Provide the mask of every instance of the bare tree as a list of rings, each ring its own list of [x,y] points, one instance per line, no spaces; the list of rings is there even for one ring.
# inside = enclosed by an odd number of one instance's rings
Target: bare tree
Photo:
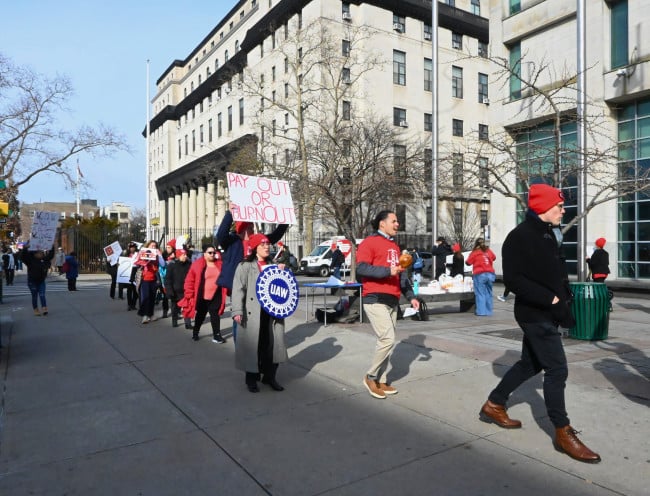
[[[457,208],[453,202],[445,202],[444,215],[441,215],[439,220],[440,226],[439,230],[441,235],[451,242],[455,242],[459,243],[462,249],[470,249],[474,244],[476,239],[483,235],[482,231],[480,209],[480,204],[460,202]]]
[[[58,76],[51,79],[34,72],[28,68],[15,65],[0,53],[0,180],[4,180],[8,189],[17,195],[18,189],[37,175],[46,172],[52,172],[61,176],[71,185],[76,181],[71,159],[84,153],[108,156],[119,150],[128,150],[124,138],[111,129],[101,124],[97,127],[83,126],[75,130],[68,130],[61,127],[60,117],[67,111],[66,104],[73,94],[72,85],[66,77]]]
[[[363,27],[346,26],[343,42],[341,33],[333,33],[332,28],[339,25],[319,18],[305,27],[292,26],[292,35],[278,42],[275,55],[279,64],[271,68],[249,68],[243,80],[244,92],[260,99],[260,108],[255,120],[262,133],[259,146],[260,160],[266,173],[288,180],[292,185],[292,193],[299,208],[299,221],[307,246],[313,245],[314,216],[323,198],[320,188],[314,189],[315,179],[322,174],[322,170],[313,170],[311,146],[325,147],[326,141],[336,142],[351,117],[349,111],[344,112],[344,102],[351,102],[355,96],[355,83],[383,62],[378,52],[367,48],[366,44],[372,37],[372,33]],[[338,169],[337,161],[329,161],[328,167]],[[271,35],[281,38],[282,28]]]
[[[531,61],[524,55],[512,65],[508,59],[497,57],[490,58],[495,67],[496,82],[503,91],[519,99],[517,115],[527,125],[491,131],[489,136],[481,136],[468,145],[468,155],[474,166],[471,170],[478,180],[487,182],[487,187],[507,197],[516,199],[522,209],[526,208],[525,194],[531,184],[542,181],[564,189],[568,204],[577,204],[575,185],[581,174],[586,172],[588,193],[585,210],[570,218],[562,230],[566,232],[598,205],[637,192],[650,191],[650,170],[633,161],[621,163],[627,156],[633,156],[633,145],[626,147],[619,145],[615,138],[617,132],[607,117],[611,111],[607,106],[589,99],[584,123],[587,137],[584,153],[578,148],[574,130],[577,122],[576,105],[576,73],[565,67],[558,71],[547,60]],[[514,82],[516,89],[509,85]]]

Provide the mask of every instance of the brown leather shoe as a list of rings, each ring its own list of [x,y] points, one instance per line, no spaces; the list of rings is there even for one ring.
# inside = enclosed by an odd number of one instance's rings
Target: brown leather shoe
[[[378,384],[376,380],[371,379],[365,376],[363,382],[363,384],[366,388],[371,396],[377,399],[385,399],[386,395],[381,389]]]
[[[512,429],[517,428],[521,428],[522,424],[519,420],[511,419],[508,415],[504,406],[492,402],[488,400],[482,407],[479,414],[479,418],[484,422],[490,423],[494,423],[503,428]]]
[[[379,388],[387,395],[393,395],[398,393],[397,389],[389,384],[385,383],[378,382]]]
[[[576,460],[588,463],[597,463],[601,461],[601,457],[596,453],[592,451],[579,440],[577,436],[578,432],[568,424],[567,426],[560,428],[556,428],[556,435],[554,445],[557,450],[565,453]]]

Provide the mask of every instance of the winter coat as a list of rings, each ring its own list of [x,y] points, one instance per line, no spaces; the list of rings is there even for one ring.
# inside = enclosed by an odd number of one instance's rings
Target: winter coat
[[[234,275],[239,264],[244,259],[243,242],[239,235],[231,230],[233,219],[231,212],[228,209],[215,235],[218,243],[223,251],[223,265],[221,274],[217,282],[219,286],[232,290]],[[275,230],[271,233],[266,235],[271,244],[276,244],[284,235],[288,227],[287,223],[277,226]]]
[[[169,263],[167,267],[167,273],[165,279],[165,290],[167,297],[174,301],[178,301],[182,299],[184,295],[184,285],[186,277],[192,264],[188,258],[184,263],[177,259],[174,261]]]
[[[484,251],[478,248],[471,252],[464,264],[472,266],[473,275],[477,275],[482,273],[489,272],[494,273],[493,263],[496,259],[496,255],[488,248]]]
[[[39,284],[45,280],[51,266],[51,261],[54,255],[54,252],[50,250],[40,259],[36,258],[34,255],[35,252],[24,249],[22,252],[22,260],[27,266],[27,276],[28,282],[31,282]]]
[[[182,310],[183,318],[194,318],[196,311],[196,303],[199,297],[202,297],[205,284],[205,270],[208,264],[203,256],[191,264],[184,283],[184,291],[183,298],[177,304]],[[217,291],[221,291],[221,302],[218,313],[222,315],[224,311],[227,294],[225,288],[218,286]],[[219,270],[222,271],[222,261],[220,257],[214,259]]]
[[[448,243],[442,243],[438,246],[434,245],[432,248],[431,252],[435,259],[435,269],[444,269],[446,265],[446,257],[453,254],[453,251]]]
[[[606,277],[610,273],[609,264],[609,256],[608,252],[601,248],[597,248],[593,253],[591,257],[587,259],[588,266],[592,273],[592,277]]]
[[[238,266],[234,276],[232,292],[232,316],[242,315],[242,321],[237,330],[236,352],[235,359],[237,368],[247,372],[259,372],[258,365],[258,346],[260,330],[261,313],[263,311],[256,295],[256,283],[260,272],[256,260],[249,262],[243,262]],[[285,324],[284,319],[278,319],[271,316],[268,320],[272,332],[273,352],[273,363],[279,363],[287,361],[288,357],[284,334]]]
[[[78,261],[76,257],[68,254],[65,258],[65,261],[68,265],[68,269],[66,273],[66,279],[70,280],[73,279],[77,279],[79,274],[78,265]]]
[[[570,328],[575,323],[570,308],[572,294],[569,287],[567,270],[563,251],[559,245],[551,224],[543,221],[533,212],[529,210],[524,221],[513,229],[507,236],[502,247],[503,272],[504,284],[508,289],[516,294],[514,309],[515,318],[518,322],[529,323],[549,322]],[[558,303],[552,304],[554,297],[560,299]]]
[[[447,266],[450,270],[450,277],[454,277],[457,275],[464,275],[464,270],[465,264],[463,254],[459,252],[460,253],[454,253],[451,264],[447,264]]]

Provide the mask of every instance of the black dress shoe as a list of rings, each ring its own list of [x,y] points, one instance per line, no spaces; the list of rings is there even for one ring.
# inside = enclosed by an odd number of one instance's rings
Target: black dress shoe
[[[247,384],[248,391],[252,393],[258,393],[259,391],[257,384]]]
[[[278,391],[283,391],[284,387],[279,384],[275,379],[268,379],[264,378],[261,382],[270,386],[273,390]]]
[[[197,335],[193,335],[192,338],[194,341],[198,341],[199,340],[199,336]]]

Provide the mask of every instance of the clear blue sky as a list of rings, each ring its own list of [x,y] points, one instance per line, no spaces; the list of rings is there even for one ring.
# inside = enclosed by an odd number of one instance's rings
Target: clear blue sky
[[[145,142],[142,132],[146,124],[146,61],[150,59],[150,97],[155,95],[155,82],[173,60],[185,58],[235,4],[236,0],[187,0],[182,2],[167,0],[89,0],[83,1],[22,0],[4,2],[1,8],[0,51],[17,65],[26,65],[47,76],[67,75],[71,80],[76,94],[68,104],[71,111],[70,127],[103,123],[114,128],[124,135],[133,151],[132,155],[124,153],[98,161],[80,156],[80,167],[89,186],[81,189],[81,197],[96,199],[101,207],[118,200],[141,210],[145,205]],[[75,192],[67,189],[62,179],[47,172],[21,188],[18,200],[29,203],[40,201],[76,201]]]

